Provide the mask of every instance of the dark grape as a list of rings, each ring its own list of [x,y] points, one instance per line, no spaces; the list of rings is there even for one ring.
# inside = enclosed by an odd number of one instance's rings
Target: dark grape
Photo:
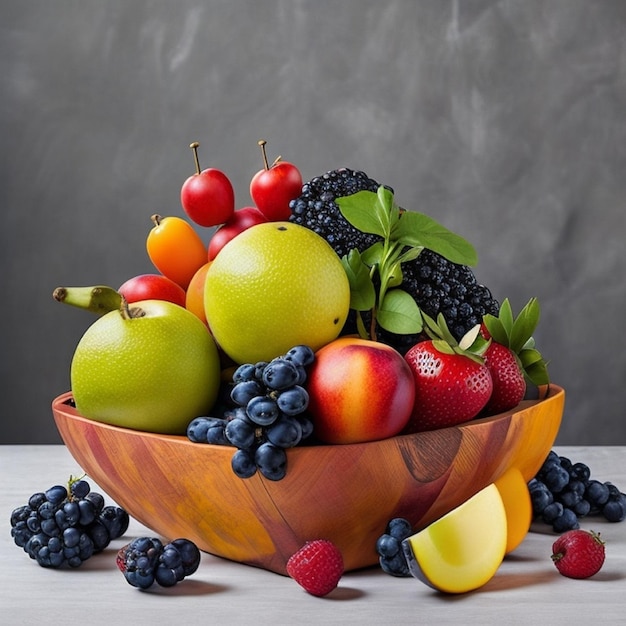
[[[17,508],[11,513],[11,533],[15,543],[42,567],[51,568],[68,567],[77,568],[94,554],[101,551],[109,545],[110,540],[126,532],[129,522],[128,514],[120,507],[104,507],[104,499],[102,495],[92,491],[87,481],[70,477],[68,489],[57,484],[46,491],[33,494],[29,499],[28,504]]]

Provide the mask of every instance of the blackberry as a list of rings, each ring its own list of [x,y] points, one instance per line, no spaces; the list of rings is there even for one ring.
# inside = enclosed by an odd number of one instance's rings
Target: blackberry
[[[380,184],[367,176],[364,172],[341,168],[317,177],[304,184],[301,195],[290,203],[291,215],[288,221],[307,227],[326,239],[336,252],[340,258],[348,254],[354,247],[361,251],[380,240],[377,236],[359,231],[350,224],[342,215],[335,199],[363,191],[376,192]]]
[[[499,304],[488,288],[480,284],[469,267],[452,263],[437,253],[424,249],[415,260],[402,263],[403,279],[401,288],[411,294],[422,311],[434,319],[442,313],[452,334],[459,340],[467,331],[480,322],[486,313],[498,315]],[[341,168],[315,178],[303,186],[302,194],[290,203],[292,213],[290,221],[309,228],[327,240],[341,258],[355,248],[361,252],[380,240],[378,236],[362,232],[353,227],[343,216],[334,200],[364,190],[376,192],[380,184],[362,172]],[[420,339],[419,335],[397,335],[378,328],[378,339],[404,353]],[[354,311],[350,311],[344,333],[354,333],[356,329]],[[366,312],[363,317],[365,324],[369,325],[369,316]]]

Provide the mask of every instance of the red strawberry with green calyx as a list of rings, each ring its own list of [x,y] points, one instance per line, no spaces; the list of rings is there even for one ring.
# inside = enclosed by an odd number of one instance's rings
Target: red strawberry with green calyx
[[[514,318],[509,300],[505,299],[501,304],[498,316],[488,315],[484,316],[482,334],[491,338],[491,342],[484,354],[486,365],[489,369],[493,380],[493,392],[482,413],[492,415],[512,409],[524,398],[528,381],[537,386],[549,384],[547,364],[535,346],[535,342],[532,336],[538,323],[540,312],[537,298],[532,298],[520,312],[518,316]]]
[[[470,420],[477,416],[489,400],[493,387],[491,376],[482,356],[490,343],[480,333],[480,325],[476,325],[458,343],[448,329],[442,314],[438,315],[436,323],[432,318],[421,312],[425,323],[424,330],[432,339],[420,342],[414,346],[406,353],[405,358],[413,373],[416,391],[414,409],[404,433],[426,431],[456,425]]]

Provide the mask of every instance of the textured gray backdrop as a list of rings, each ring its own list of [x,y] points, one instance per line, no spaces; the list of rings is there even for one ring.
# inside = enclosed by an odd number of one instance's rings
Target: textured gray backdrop
[[[119,284],[133,275],[153,270],[144,248],[152,213],[180,215],[179,186],[194,169],[188,143],[199,139],[202,165],[222,168],[234,182],[239,207],[250,203],[247,184],[261,164],[256,140],[267,138],[269,152],[297,163],[306,179],[341,166],[359,169],[394,188],[401,205],[428,213],[475,244],[479,252],[478,278],[500,299],[509,296],[516,311],[532,296],[539,297],[543,314],[537,339],[550,365],[553,380],[567,389],[566,410],[558,444],[626,444],[626,360],[624,347],[626,198],[626,3],[622,0],[385,0],[212,0],[1,0],[0,5],[0,181],[2,285],[1,400],[0,443],[59,442],[49,406],[52,399],[69,388],[69,366],[74,347],[92,319],[90,314],[54,303],[50,295],[57,285]]]

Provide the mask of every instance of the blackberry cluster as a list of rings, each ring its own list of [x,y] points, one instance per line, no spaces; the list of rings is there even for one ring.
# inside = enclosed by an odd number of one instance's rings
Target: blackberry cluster
[[[155,583],[163,587],[171,587],[196,571],[200,563],[201,557],[200,552],[196,545],[189,540],[182,538],[176,539],[165,545],[157,538],[139,537],[134,540],[119,550],[116,561],[119,569],[129,584],[140,589],[147,589]]]
[[[91,491],[88,482],[82,479],[70,479],[69,489],[61,485],[54,485],[44,492],[37,492],[30,497],[27,504],[14,509],[11,515],[11,534],[16,545],[23,548],[26,553],[42,567],[57,568],[66,566],[74,568],[79,566],[94,554],[100,552],[109,545],[110,541],[119,537],[125,533],[129,524],[129,516],[123,509],[113,506],[104,506],[104,499],[101,494]]]
[[[573,463],[569,458],[558,455],[555,451],[551,451],[537,474],[529,483],[529,487],[535,517],[552,526],[553,531],[559,533],[579,528],[579,519],[589,515],[602,515],[608,522],[620,522],[626,518],[626,495],[610,482],[602,482],[591,478],[590,468],[585,463],[577,462]]]
[[[379,557],[379,562],[382,569],[385,573],[398,577],[409,577],[410,575],[406,558],[402,546],[402,542],[412,534],[412,529],[410,523],[405,518],[393,518],[388,522],[385,533],[378,538],[376,545],[376,551]]]
[[[362,232],[352,226],[343,216],[334,200],[362,191],[376,192],[380,184],[367,176],[364,172],[341,168],[317,177],[304,184],[301,195],[290,203],[291,215],[288,221],[307,227],[326,239],[341,258],[355,248],[361,251],[369,247],[379,240],[377,236]]]
[[[249,478],[259,470],[263,476],[271,480],[281,480],[286,474],[287,459],[286,449],[296,446],[312,434],[313,424],[304,413],[308,407],[309,397],[304,385],[307,375],[306,368],[314,361],[314,352],[309,346],[300,345],[292,348],[284,355],[271,360],[240,365],[233,374],[229,397],[234,406],[225,410],[223,417],[196,417],[187,427],[187,437],[194,442],[237,447],[231,461],[233,471],[239,478]]]
[[[401,288],[413,296],[420,309],[433,318],[442,313],[452,334],[459,339],[488,313],[498,315],[499,304],[488,288],[480,284],[469,267],[452,263],[440,255],[425,248],[415,260],[403,263],[403,281]],[[380,184],[362,172],[341,168],[315,178],[303,186],[302,194],[290,203],[292,213],[290,221],[309,228],[327,240],[341,258],[355,248],[361,252],[381,239],[377,236],[356,230],[343,216],[334,200],[364,190],[376,192]],[[420,336],[400,336],[378,329],[379,339],[393,346],[403,353],[416,343]],[[345,332],[355,333],[354,312],[350,313]],[[367,313],[363,320],[369,325]]]

